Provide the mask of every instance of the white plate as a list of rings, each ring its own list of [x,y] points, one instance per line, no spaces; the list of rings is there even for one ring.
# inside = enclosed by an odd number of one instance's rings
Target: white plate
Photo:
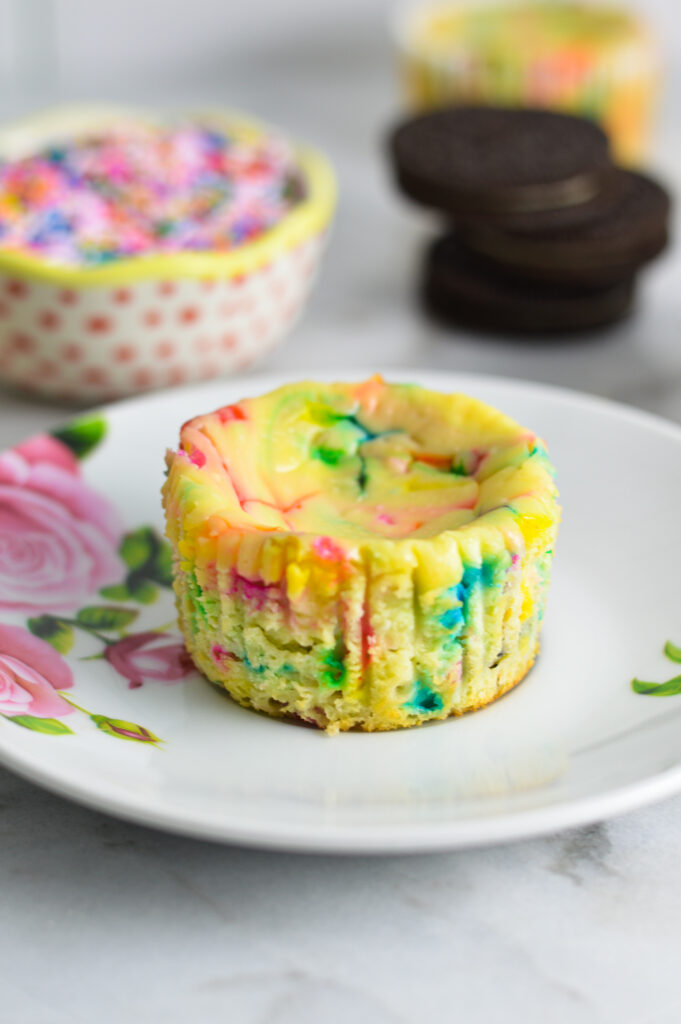
[[[62,687],[70,669],[75,683],[61,693],[80,707],[65,715],[49,682],[33,679],[34,713],[27,726],[49,711],[55,736],[0,717],[0,760],[15,771],[58,793],[134,821],[200,837],[282,849],[369,852],[433,850],[514,839],[587,823],[637,807],[681,790],[681,695],[663,700],[631,691],[632,677],[662,681],[681,672],[662,653],[667,639],[681,645],[679,572],[681,568],[681,429],[646,414],[576,393],[501,379],[418,371],[387,375],[448,391],[463,390],[496,405],[546,438],[555,465],[564,508],[541,656],[525,682],[493,706],[463,718],[388,734],[346,734],[335,737],[260,716],[238,707],[194,673],[184,675],[171,595],[143,532],[124,551],[137,572],[129,589],[98,593],[103,581],[118,585],[128,569],[115,559],[115,524],[82,493],[93,490],[118,509],[128,532],[149,524],[161,530],[160,494],[165,446],[174,445],[183,419],[281,383],[283,378],[260,377],[163,393],[104,409],[108,434],[81,463],[47,468],[36,463],[62,455],[63,449],[29,449],[33,475],[26,480],[26,459],[13,459],[14,482],[0,484],[0,535],[3,529],[2,494],[10,494],[12,545],[0,545],[0,598],[3,558],[12,565],[25,607],[12,610],[0,605],[0,621],[25,630],[28,620],[47,615],[77,622],[56,627],[49,619],[31,625],[46,634],[59,629],[65,656],[45,646],[21,647],[25,632],[0,633],[0,709],[21,710],[21,690],[8,691],[9,669],[24,658]],[[126,638],[164,626],[168,628],[157,641],[168,656],[161,662]],[[90,550],[89,579],[78,575],[84,566],[56,567],[71,542]],[[44,499],[56,508],[28,537],[15,525],[33,516]],[[85,605],[129,609],[129,616],[99,612],[103,625],[93,633],[93,612],[76,615]],[[60,593],[69,593],[69,606],[58,610],[49,584],[66,573]],[[61,530],[47,563],[41,564],[51,541],[41,530]],[[130,689],[125,670],[144,684]],[[175,680],[149,679],[149,669]],[[106,648],[112,661],[95,657]]]

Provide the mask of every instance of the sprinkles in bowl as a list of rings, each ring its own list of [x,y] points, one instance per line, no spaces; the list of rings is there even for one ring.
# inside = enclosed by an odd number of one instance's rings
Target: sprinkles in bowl
[[[224,129],[189,121],[173,125],[134,123],[115,124],[102,131],[47,144],[35,152],[0,164],[0,248],[28,252],[57,264],[95,266],[131,256],[192,251],[227,252],[259,237],[280,222],[305,196],[305,182],[290,145],[276,136],[265,135],[247,140]]]
[[[49,111],[0,128],[0,379],[23,389],[66,399],[97,401],[240,372],[264,357],[289,333],[303,308],[315,278],[335,206],[335,176],[323,154],[263,124],[226,109],[173,116],[96,105]]]

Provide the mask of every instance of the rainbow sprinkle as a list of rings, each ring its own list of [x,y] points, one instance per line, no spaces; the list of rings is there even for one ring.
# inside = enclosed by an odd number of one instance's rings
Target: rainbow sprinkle
[[[17,161],[0,163],[0,248],[31,253],[60,264],[94,266],[123,258],[151,253],[187,251],[227,251],[251,241],[273,227],[306,195],[303,177],[289,145],[279,138],[264,135],[249,141],[195,122],[165,127],[128,123],[95,135],[62,141]]]

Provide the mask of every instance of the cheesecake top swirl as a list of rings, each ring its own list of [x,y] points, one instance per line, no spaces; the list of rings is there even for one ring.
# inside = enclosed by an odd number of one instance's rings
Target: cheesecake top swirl
[[[185,538],[194,534],[215,538],[226,530],[278,534],[313,535],[346,548],[374,540],[426,539],[471,525],[485,516],[501,512],[514,517],[541,518],[555,499],[552,470],[542,441],[508,417],[477,400],[461,394],[447,395],[412,385],[387,383],[378,376],[357,384],[300,383],[287,385],[257,398],[245,399],[189,421],[181,429],[180,450],[168,454],[169,477],[165,488],[167,505],[182,517]]]

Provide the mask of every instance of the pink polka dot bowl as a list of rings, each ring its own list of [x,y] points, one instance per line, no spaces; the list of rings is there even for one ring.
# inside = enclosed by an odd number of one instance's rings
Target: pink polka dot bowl
[[[46,396],[75,401],[106,400],[159,388],[237,373],[261,359],[284,339],[302,310],[312,285],[335,204],[335,180],[329,164],[319,152],[297,144],[293,149],[305,181],[306,195],[270,231],[227,252],[158,253],[120,259],[94,267],[59,265],[31,254],[0,249],[0,381]],[[71,138],[133,118],[150,122],[161,118],[107,107],[54,110],[0,130],[0,160],[19,159],[58,139]],[[201,121],[251,140],[273,130],[238,115],[201,111]]]

